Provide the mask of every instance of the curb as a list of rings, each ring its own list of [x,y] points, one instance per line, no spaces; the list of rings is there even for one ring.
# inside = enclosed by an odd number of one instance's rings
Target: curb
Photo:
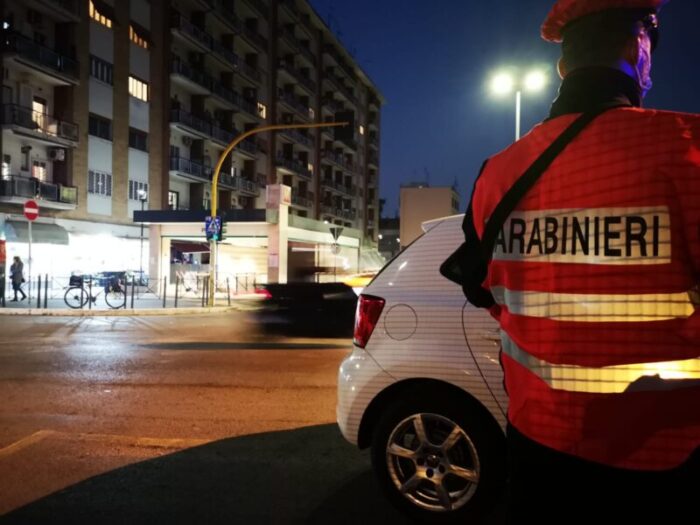
[[[25,309],[15,308],[0,308],[0,316],[39,316],[62,317],[128,317],[151,316],[196,315],[204,315],[218,313],[225,313],[245,310],[245,308],[235,306],[227,306],[225,307],[185,308],[157,308],[105,310],[81,310],[59,309],[43,309],[29,308]]]

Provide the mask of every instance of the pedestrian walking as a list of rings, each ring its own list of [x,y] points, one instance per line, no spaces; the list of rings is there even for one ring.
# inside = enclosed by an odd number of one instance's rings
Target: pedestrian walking
[[[23,297],[19,301],[26,299],[26,295],[22,289],[22,286],[25,281],[23,271],[24,266],[19,256],[15,256],[13,259],[13,263],[10,269],[10,277],[14,294],[14,298],[10,302],[18,302],[18,296],[17,298],[18,291]]]
[[[541,29],[544,40],[563,43],[559,71],[563,81],[548,118],[518,142],[486,162],[475,185],[464,224],[465,242],[457,253],[465,294],[474,305],[486,308],[500,322],[502,346],[501,359],[509,401],[507,432],[510,482],[509,515],[510,523],[540,522],[548,510],[566,508],[568,515],[558,514],[557,523],[617,517],[644,522],[655,513],[662,513],[671,524],[676,516],[692,516],[700,480],[700,305],[696,291],[700,276],[700,116],[642,109],[642,101],[651,87],[652,55],[659,41],[659,10],[668,0],[558,0]]]

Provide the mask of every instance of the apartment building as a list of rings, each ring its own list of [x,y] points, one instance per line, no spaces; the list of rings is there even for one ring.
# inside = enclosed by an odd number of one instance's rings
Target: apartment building
[[[211,206],[213,169],[230,140],[242,132],[269,124],[332,121],[337,113],[351,111],[355,121],[355,138],[339,140],[331,129],[256,134],[245,141],[223,162],[217,197],[222,212],[265,210],[267,186],[282,184],[291,188],[289,219],[302,230],[319,230],[318,224],[343,225],[359,246],[376,247],[377,235],[381,94],[306,0],[5,0],[3,14],[2,167],[0,186],[0,232],[8,241],[8,255],[23,254],[27,227],[21,216],[23,202],[32,197],[40,204],[41,216],[34,228],[38,269],[51,274],[121,268],[155,267],[152,253],[169,260],[157,225],[190,224]],[[134,224],[134,213],[142,211],[151,229],[143,261],[140,223]],[[200,235],[185,228],[185,241]],[[157,220],[147,213],[158,211]]]
[[[459,210],[459,196],[456,187],[432,187],[426,183],[411,183],[400,186],[399,230],[400,248],[405,248],[423,233],[422,224],[427,221],[458,214]]]

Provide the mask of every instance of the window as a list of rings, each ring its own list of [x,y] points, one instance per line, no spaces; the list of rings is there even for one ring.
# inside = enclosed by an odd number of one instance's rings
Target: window
[[[138,182],[140,181],[129,180],[128,196],[129,200],[140,201],[141,199],[142,192],[144,192],[147,201],[148,193],[148,183]]]
[[[169,191],[168,194],[168,205],[170,210],[178,210],[179,208],[179,192],[175,191]]]
[[[148,85],[147,83],[136,78],[137,77],[129,76],[129,91],[130,95],[142,101],[147,102],[149,101]]]
[[[9,177],[11,174],[11,156],[6,154],[4,154],[2,158],[2,176],[5,177]]]
[[[94,56],[90,56],[90,74],[93,78],[113,86],[113,65],[106,61]]]
[[[88,193],[102,196],[111,197],[112,193],[112,175],[104,172],[89,170],[88,175]]]
[[[364,135],[365,131],[365,129],[363,125],[360,125],[359,127],[359,131],[360,135]]]
[[[148,49],[149,45],[148,41],[145,36],[142,35],[140,31],[136,29],[133,25],[130,25],[129,30],[129,37],[132,42],[138,46],[144,49]]]
[[[33,160],[32,165],[32,177],[37,179],[43,182],[50,182],[48,179],[47,162],[42,160]]]
[[[266,119],[267,107],[263,104],[259,102],[257,104],[258,114],[261,118]]]
[[[129,147],[146,152],[148,151],[148,134],[140,130],[133,128],[129,128]]]
[[[91,113],[89,116],[89,134],[110,141],[112,140],[112,120]]]
[[[90,18],[94,20],[100,24],[108,28],[112,28],[112,20],[99,12],[96,8],[92,0],[89,3],[89,14]]]

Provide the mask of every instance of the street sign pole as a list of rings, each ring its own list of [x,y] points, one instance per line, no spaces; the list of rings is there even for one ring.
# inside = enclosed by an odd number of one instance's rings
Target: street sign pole
[[[212,176],[211,211],[211,216],[216,217],[218,213],[218,182],[220,172],[227,157],[240,142],[253,135],[269,131],[274,131],[294,129],[313,129],[329,127],[344,127],[354,124],[350,122],[345,121],[341,122],[333,122],[306,124],[288,124],[264,126],[246,131],[232,140],[220,156],[215,168]],[[216,241],[210,238],[210,278],[215,279],[216,266],[211,265],[211,259],[213,256],[216,263],[216,257],[214,254],[216,250]],[[210,291],[208,301],[210,306],[214,306],[214,297],[213,288],[210,287]]]
[[[31,278],[32,262],[32,221],[28,219],[28,302],[31,303],[32,297],[32,282]]]

